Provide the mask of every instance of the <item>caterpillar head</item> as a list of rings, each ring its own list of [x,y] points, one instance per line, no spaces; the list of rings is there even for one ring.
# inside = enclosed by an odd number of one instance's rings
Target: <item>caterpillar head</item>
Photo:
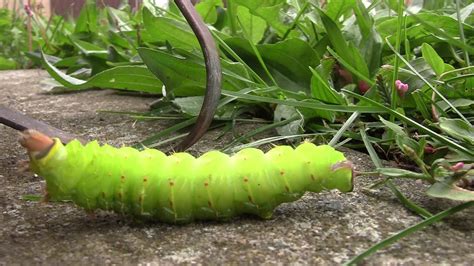
[[[334,173],[335,172],[342,169],[348,169],[351,171],[350,180],[351,187],[346,192],[353,191],[353,180],[356,176],[356,173],[354,164],[351,162],[353,161],[345,160],[332,165],[331,169]]]
[[[44,134],[32,129],[28,129],[20,133],[19,143],[24,147],[25,147],[30,155],[31,156],[36,158],[40,158],[47,154],[48,152],[54,144],[54,140]]]

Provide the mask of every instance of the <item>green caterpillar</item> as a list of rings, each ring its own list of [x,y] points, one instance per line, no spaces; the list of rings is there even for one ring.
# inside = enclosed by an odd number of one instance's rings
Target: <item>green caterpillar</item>
[[[216,151],[210,151],[197,158],[187,153],[176,153],[168,156],[154,148],[140,151],[128,147],[116,148],[107,145],[101,146],[95,141],[91,142],[84,146],[78,141],[73,141],[64,146],[57,138],[49,147],[40,152],[34,151],[22,142],[29,150],[31,170],[46,179],[47,187],[47,198],[55,200],[71,200],[88,211],[99,209],[172,223],[185,223],[197,220],[226,220],[241,214],[253,214],[263,218],[270,218],[275,207],[282,203],[299,199],[305,191],[319,192],[323,190],[336,189],[345,192],[352,191],[352,165],[345,159],[343,154],[326,145],[318,146],[306,142],[294,149],[288,146],[278,146],[265,153],[258,149],[250,148],[244,149],[232,156]]]

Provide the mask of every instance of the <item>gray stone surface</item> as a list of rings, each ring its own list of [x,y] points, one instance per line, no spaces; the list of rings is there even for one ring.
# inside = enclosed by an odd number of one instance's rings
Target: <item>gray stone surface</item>
[[[224,263],[291,263],[314,264],[340,264],[375,243],[422,220],[401,206],[391,193],[385,189],[365,193],[364,187],[376,181],[377,177],[360,177],[356,179],[355,192],[347,194],[332,192],[305,195],[300,201],[281,205],[276,210],[272,220],[262,220],[252,217],[241,217],[225,223],[203,222],[180,226],[157,223],[144,223],[106,213],[99,213],[96,218],[92,218],[75,206],[67,203],[46,203],[22,200],[23,195],[40,194],[45,183],[30,173],[20,171],[21,161],[27,159],[26,154],[17,143],[17,132],[0,125],[0,265],[41,263],[46,264],[93,264]],[[41,91],[40,83],[48,74],[38,70],[0,72],[0,103],[16,108],[35,118],[43,120],[59,128],[115,145],[130,144],[168,126],[169,122],[136,122],[117,115],[97,113],[98,110],[144,111],[153,98],[120,95],[110,91],[91,91],[78,93],[55,95],[46,94]],[[472,264],[474,260],[474,210],[471,208],[413,235],[370,257],[366,262],[370,264]],[[428,198],[423,194],[424,184],[409,182],[398,182],[409,197],[434,213],[455,205],[450,201]],[[214,140],[220,132],[210,132],[194,149],[195,154],[222,146],[231,136],[218,141]],[[348,157],[355,162],[359,171],[371,170],[372,166],[367,155],[345,149]]]

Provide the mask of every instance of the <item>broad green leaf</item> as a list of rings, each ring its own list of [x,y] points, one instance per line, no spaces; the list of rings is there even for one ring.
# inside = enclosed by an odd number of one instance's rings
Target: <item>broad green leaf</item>
[[[467,142],[469,144],[474,145],[474,128],[473,126],[468,124],[464,121],[460,119],[452,119],[441,117],[439,120],[439,125],[442,131],[454,138]]]
[[[76,56],[66,57],[59,60],[56,60],[56,62],[52,60],[46,55],[44,55],[46,59],[49,63],[52,63],[55,67],[62,68],[66,68],[75,66],[79,65],[83,66],[87,65],[87,61],[83,60],[81,56]],[[41,59],[41,53],[39,58]]]
[[[434,71],[438,77],[442,74],[444,73],[444,67],[445,69],[444,61],[430,45],[426,43],[423,43],[421,50],[422,50],[422,55],[425,60],[431,67]]]
[[[206,82],[206,72],[203,59],[193,54],[182,51],[182,55],[173,55],[159,50],[155,50],[147,48],[139,48],[138,51],[144,62],[148,67],[163,83],[166,87],[167,91],[173,93],[177,96],[190,96],[203,95],[205,90]],[[238,63],[222,60],[221,63],[223,71],[223,88],[229,90],[239,90],[248,86],[251,82],[247,73],[242,65]]]
[[[352,55],[352,60],[347,62],[349,63],[353,63],[350,65],[357,70],[357,72],[361,74],[361,75],[366,78],[360,78],[364,80],[369,78],[369,81],[371,77],[369,71],[368,66],[363,56],[360,52],[358,48],[352,43],[349,43],[349,50]],[[350,70],[353,74],[357,73]],[[345,67],[349,70],[347,66]],[[374,83],[372,82],[367,82],[370,83]]]
[[[345,66],[348,70],[361,79],[357,74],[358,73],[362,74],[364,80],[369,80],[369,71],[366,63],[359,51],[352,43],[347,44],[345,39],[341,31],[335,22],[321,10],[318,8],[318,13],[320,16],[330,42],[336,53],[341,60],[338,59],[339,62]],[[357,70],[356,72],[352,70]]]
[[[325,13],[334,21],[339,21],[339,18],[344,15],[349,13],[349,12],[355,4],[357,2],[354,0],[341,0],[337,1],[328,1]]]
[[[359,47],[360,51],[363,55],[371,77],[375,75],[379,68],[381,64],[382,58],[382,48],[383,44],[382,39],[376,29],[374,23],[373,19],[370,15],[362,2],[358,2],[357,4],[354,4],[354,12],[356,16],[357,22],[359,26],[362,37]]]
[[[203,96],[191,96],[187,97],[179,97],[172,100],[172,103],[178,107],[182,113],[183,113],[190,116],[198,116],[199,113],[202,107],[203,102],[204,98]]]
[[[123,32],[128,31],[132,31],[133,29],[131,24],[131,20],[128,12],[121,10],[109,6],[105,9],[107,10],[107,14],[111,24],[116,26],[118,31]]]
[[[434,184],[426,191],[427,195],[434,197],[452,199],[450,200],[467,201],[474,201],[474,191],[469,190],[465,189],[459,187],[454,184],[452,184],[445,182],[438,182]]]
[[[206,23],[213,24],[217,21],[217,11],[216,7],[218,6],[222,6],[222,1],[220,0],[205,0],[198,2],[198,3],[195,7],[198,12]]]
[[[311,95],[316,99],[326,103],[339,104],[345,104],[345,101],[342,95],[330,86],[328,82],[328,77],[326,76],[323,77],[317,70],[311,68],[313,75],[311,82]],[[327,74],[329,73],[324,73]]]
[[[454,37],[446,38],[449,36],[460,36],[459,31],[459,26],[457,20],[445,15],[441,15],[433,13],[422,13],[415,16],[417,17],[411,16],[407,17],[406,24],[407,29],[405,35],[410,44],[411,47],[421,46],[425,42],[433,45],[440,42],[446,42],[454,46],[457,46],[463,48],[467,48],[467,50],[472,52],[474,49],[469,46],[464,44]],[[384,40],[387,36],[390,42],[394,44],[397,33],[397,18],[392,18],[380,22],[377,26],[377,30]],[[466,36],[473,36],[474,32],[474,28],[470,25],[466,24],[462,24]],[[437,29],[441,32],[434,32],[433,29]],[[423,24],[419,22],[423,20]]]
[[[403,68],[399,72],[398,79],[404,83],[409,84],[410,91],[419,90],[424,90],[426,83],[421,79],[414,73],[410,70],[408,66],[403,66],[402,64]],[[423,58],[419,57],[409,62],[412,67],[417,70],[420,75],[430,83],[434,83],[436,76],[432,68],[427,63]]]
[[[119,47],[126,49],[133,49],[133,48],[130,44],[130,42],[118,33],[114,31],[110,30],[108,33],[107,37],[107,41]],[[136,36],[136,31],[134,31],[133,32]],[[124,32],[120,33],[123,34],[124,34]]]
[[[166,42],[170,43],[172,47],[184,49],[189,51],[194,49],[199,50],[200,48],[198,41],[194,34],[190,28],[186,23],[174,19],[163,17],[155,17],[147,8],[143,8],[143,17],[144,27],[150,39],[144,39],[144,41],[153,43],[158,42],[164,43]]]
[[[292,38],[284,41],[273,44],[265,44],[257,45],[257,48],[269,70],[279,85],[284,89],[294,91],[303,91],[309,93],[310,83],[312,75],[309,67],[315,67],[318,63],[320,58],[307,42],[297,39]],[[241,38],[229,38],[224,41],[263,78],[268,78],[258,61],[248,41]]]
[[[253,43],[258,43],[262,38],[267,27],[266,21],[261,18],[257,16],[252,15],[247,8],[242,6],[238,6],[237,11],[237,15],[245,31],[250,38]]]
[[[296,108],[292,106],[282,105],[277,105],[274,112],[274,122],[276,123],[282,121],[287,120],[295,116],[300,118],[292,121],[285,125],[275,128],[279,135],[284,136],[294,135],[299,134],[303,132],[304,118],[300,112]],[[288,99],[286,100],[290,101],[293,99]]]
[[[330,42],[332,46],[339,56],[347,62],[352,64],[352,55],[344,37],[341,31],[337,25],[329,16],[325,14],[322,10],[318,9],[318,13],[320,16]]]
[[[448,34],[452,36],[459,36],[459,27],[457,19],[444,15],[427,12],[428,13],[421,13],[416,16],[420,19],[433,26],[441,29]],[[426,30],[424,25],[420,25],[417,21],[413,16],[408,16],[406,21],[407,25],[406,25],[408,32],[406,33],[408,38],[415,38],[421,36],[415,36],[418,34],[428,35],[433,33]],[[396,35],[397,31],[397,16],[389,19],[384,20],[377,24],[377,29],[380,34],[384,38],[391,35]],[[465,34],[471,34],[474,29],[472,25],[462,24],[464,28]],[[414,30],[420,28],[424,30]]]
[[[105,88],[156,93],[161,93],[162,89],[162,82],[154,76],[145,66],[124,66],[112,68],[99,73],[87,80],[83,80],[72,77],[64,73],[52,65],[43,57],[43,65],[51,76],[62,85],[72,90],[80,90],[92,88]]]
[[[281,12],[286,3],[286,0],[261,0],[257,1],[253,0],[233,0],[232,3],[240,5],[246,7],[253,15],[261,17],[263,19],[276,30],[277,33],[282,36],[289,27],[283,23],[281,16]]]
[[[87,0],[83,7],[82,8],[78,18],[77,18],[76,22],[75,33],[85,33],[83,32],[92,33],[96,33],[98,29],[98,20],[97,22],[98,14],[98,10],[96,6],[96,1],[92,0]]]
[[[468,107],[473,106],[474,109],[474,100],[462,98],[460,98],[458,99],[450,100],[451,104],[455,107],[457,108],[461,107]],[[451,107],[444,101],[439,101],[435,104],[444,111],[445,111]]]
[[[83,53],[87,56],[94,56],[99,58],[106,59],[107,57],[108,51],[105,49],[101,47],[91,43],[73,38],[71,36],[71,40],[74,45]]]

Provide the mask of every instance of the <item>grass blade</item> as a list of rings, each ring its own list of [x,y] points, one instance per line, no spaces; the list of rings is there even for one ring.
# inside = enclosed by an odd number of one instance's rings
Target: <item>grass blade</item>
[[[237,16],[237,20],[240,26],[244,36],[248,41],[260,64],[264,70],[265,72],[272,82],[274,86],[278,86],[278,85],[272,74],[271,74],[264,61],[258,49],[255,45],[251,40],[251,38],[247,33],[242,23],[238,17]]]
[[[433,216],[430,212],[423,208],[419,206],[407,198],[397,187],[391,180],[387,180],[386,184],[405,207],[407,208],[421,217],[425,219],[427,219]]]
[[[310,108],[311,109],[323,110],[341,112],[346,112],[351,113],[357,111],[361,113],[385,113],[388,111],[382,109],[378,107],[364,106],[350,106],[336,105],[332,105],[321,103],[314,102],[294,101],[290,101],[284,100],[268,97],[253,95],[244,94],[237,92],[223,90],[222,93],[223,95],[235,97],[239,99],[249,100],[252,101],[279,104],[290,106]]]
[[[354,122],[359,116],[361,114],[357,111],[353,113],[342,126],[336,133],[333,137],[328,144],[329,145],[334,147],[340,138],[345,132]]]

